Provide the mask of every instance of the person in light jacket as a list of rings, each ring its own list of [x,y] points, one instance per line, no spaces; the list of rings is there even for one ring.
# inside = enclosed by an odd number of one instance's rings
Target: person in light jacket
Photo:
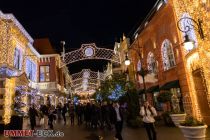
[[[149,140],[155,140],[157,139],[156,134],[155,126],[154,125],[155,120],[154,117],[157,116],[157,113],[154,107],[151,106],[148,101],[145,101],[143,106],[141,107],[140,111],[140,115],[143,116],[143,122],[146,129],[146,130]]]

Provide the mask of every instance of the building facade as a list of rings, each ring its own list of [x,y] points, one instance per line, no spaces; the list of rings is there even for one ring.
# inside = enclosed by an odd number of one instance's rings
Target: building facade
[[[33,46],[34,42],[32,38],[17,20],[12,14],[5,14],[0,11],[0,56],[1,54],[0,61],[0,124],[6,125],[10,123],[11,117],[15,115],[19,115],[24,116],[28,114],[28,109],[31,104],[36,104],[37,108],[42,104],[47,102],[47,100],[51,101],[51,104],[56,106],[59,101],[63,103],[67,101],[66,97],[69,92],[68,90],[71,79],[69,72],[67,67],[60,67],[61,58],[59,54],[43,54],[36,50],[37,49]]]
[[[146,87],[146,91],[148,95],[148,100],[156,102],[156,97],[160,94],[168,90],[178,97],[181,106],[183,105],[185,112],[205,121],[205,123],[210,124],[210,117],[209,80],[209,75],[210,69],[208,64],[210,59],[209,52],[210,45],[209,44],[209,20],[209,2],[205,1],[195,1],[183,0],[183,3],[176,0],[169,0],[167,1],[159,0],[144,21],[135,32],[133,36],[131,45],[128,50],[129,52],[129,57],[135,65],[130,65],[133,69],[135,73],[143,68],[148,70],[148,73],[145,77]],[[186,16],[191,17],[197,20],[198,16],[203,22],[203,29],[205,36],[204,40],[200,38],[198,32],[193,27],[189,32],[183,33],[178,29],[178,24],[179,19]],[[193,40],[196,42],[192,50],[185,50],[183,44],[184,41],[183,37],[187,34]],[[137,75],[137,80],[141,89],[143,87],[143,83],[142,76]],[[186,26],[186,21],[179,23],[182,27]],[[200,15],[196,12],[198,9],[200,14]],[[185,12],[189,10],[189,14]],[[187,10],[183,7],[188,7]]]

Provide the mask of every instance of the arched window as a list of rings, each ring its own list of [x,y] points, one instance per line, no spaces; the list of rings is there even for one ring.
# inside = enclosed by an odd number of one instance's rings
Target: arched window
[[[157,73],[157,66],[155,58],[153,53],[151,52],[149,52],[147,57],[147,61],[148,71],[152,73]]]
[[[139,60],[137,64],[137,71],[141,71],[142,66],[141,65],[141,61]]]
[[[167,39],[165,39],[162,44],[161,50],[163,65],[164,70],[167,70],[174,66],[175,66],[175,60],[172,46],[169,40]]]

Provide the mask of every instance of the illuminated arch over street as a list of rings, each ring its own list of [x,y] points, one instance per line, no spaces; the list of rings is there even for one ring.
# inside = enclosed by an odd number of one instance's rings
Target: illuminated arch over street
[[[94,93],[96,89],[100,86],[100,81],[104,81],[105,79],[105,75],[104,73],[91,71],[90,69],[83,69],[82,71],[74,74],[72,74],[72,77],[71,88],[74,92],[76,94],[87,92]]]
[[[90,59],[100,59],[107,60],[111,61],[115,63],[120,63],[120,57],[118,53],[113,50],[104,48],[100,48],[96,47],[95,43],[90,43],[92,44],[82,44],[80,49],[76,50],[66,53],[64,51],[61,57],[61,58],[63,61],[61,65],[61,67],[78,61]]]

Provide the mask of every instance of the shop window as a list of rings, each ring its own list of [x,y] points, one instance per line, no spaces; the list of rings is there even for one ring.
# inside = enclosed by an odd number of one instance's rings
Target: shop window
[[[14,67],[19,70],[21,70],[22,66],[22,62],[23,58],[22,52],[19,48],[15,48],[14,57]]]
[[[28,78],[29,79],[33,81],[36,81],[36,78],[37,66],[34,62],[29,59],[26,59],[26,74]]]
[[[50,81],[50,73],[49,66],[40,66],[40,82],[46,82]]]
[[[172,46],[169,40],[167,39],[163,41],[161,50],[163,65],[164,70],[166,70],[170,69],[170,68],[175,66],[175,60]]]

